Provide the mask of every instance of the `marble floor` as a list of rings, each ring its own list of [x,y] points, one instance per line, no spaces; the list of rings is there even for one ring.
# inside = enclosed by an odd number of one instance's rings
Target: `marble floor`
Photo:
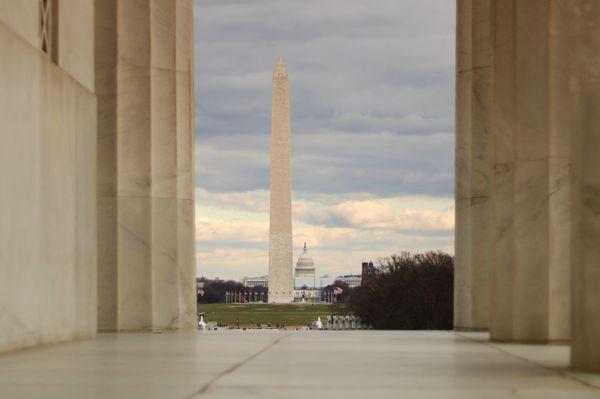
[[[19,351],[0,355],[0,399],[38,398],[60,399],[81,398],[173,399],[196,398],[418,398],[563,398],[567,399],[600,398],[600,375],[577,373],[566,368],[568,361],[568,347],[564,345],[544,346],[488,343],[485,334],[441,332],[334,331],[330,332],[227,331],[229,332],[149,334],[100,334],[96,340],[68,343]]]

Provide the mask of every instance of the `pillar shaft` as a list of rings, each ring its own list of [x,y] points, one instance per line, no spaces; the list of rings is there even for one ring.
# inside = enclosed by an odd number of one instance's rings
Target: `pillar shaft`
[[[490,331],[492,339],[542,342],[568,339],[569,267],[568,258],[570,253],[569,214],[570,154],[568,145],[564,145],[565,134],[555,116],[560,110],[562,76],[556,72],[553,60],[556,44],[551,34],[554,27],[552,2],[548,0],[534,0],[525,2],[494,0],[492,7],[494,54],[493,135],[494,172],[492,182],[493,201],[492,304]]]
[[[571,90],[566,116],[573,146],[574,174],[576,178],[573,193],[573,239],[572,276],[571,362],[573,366],[586,370],[600,372],[600,291],[598,287],[600,280],[600,159],[597,152],[600,147],[600,46],[600,4],[592,0],[574,0],[565,5],[561,3],[559,9],[564,28],[562,37],[565,43],[563,56],[570,61],[566,72],[569,78],[569,86]]]
[[[116,240],[117,302],[118,312],[116,329],[123,330],[151,329],[153,324],[152,299],[152,175],[151,140],[152,126],[151,114],[150,23],[150,1],[128,2],[117,1],[117,30],[116,101],[116,206],[117,236]]]
[[[456,329],[484,329],[488,327],[490,298],[489,285],[491,262],[491,215],[490,186],[491,162],[490,132],[491,110],[491,75],[490,4],[488,0],[479,1],[459,0],[457,4],[457,76],[456,81],[457,97],[456,120],[456,185],[455,302],[454,323]]]
[[[195,316],[195,291],[193,176],[192,16],[192,3],[188,0],[166,0],[114,1],[96,0],[96,68],[100,119],[98,127],[99,205],[99,330],[133,330],[193,328]]]
[[[570,117],[568,111],[570,97],[568,65],[570,58],[563,55],[569,51],[570,44],[565,42],[563,36],[568,24],[562,16],[565,2],[552,0],[550,4],[550,19],[549,40],[551,44],[548,62],[551,67],[549,71],[549,190],[549,295],[550,301],[549,332],[550,339],[566,340],[570,338],[571,272],[571,260],[572,246],[571,241],[572,203],[571,198],[574,180],[572,162],[573,157],[571,139]]]
[[[493,201],[493,241],[492,260],[491,309],[493,314],[490,318],[490,330],[496,339],[509,340],[512,336],[513,302],[514,246],[514,198],[515,128],[516,124],[514,103],[516,99],[515,76],[515,4],[517,0],[493,1],[492,13],[494,52],[493,104],[494,109],[492,127],[494,167],[492,179]]]
[[[524,2],[517,0],[515,12],[515,85],[516,89],[515,110],[515,130],[514,193],[514,259],[511,297],[513,304],[512,339],[520,341],[544,341],[548,339],[549,303],[548,291],[549,277],[548,203],[549,187],[548,153],[549,147],[548,134],[549,130],[548,43],[549,13],[547,0],[532,0]],[[495,339],[495,331],[491,335]]]
[[[457,5],[458,20],[457,37],[456,260],[455,281],[455,328],[490,328],[492,339],[543,342],[568,338],[570,229],[570,152],[560,117],[565,81],[563,75],[557,71],[556,40],[552,37],[555,26],[554,0],[517,1],[513,0],[472,1],[458,0]]]

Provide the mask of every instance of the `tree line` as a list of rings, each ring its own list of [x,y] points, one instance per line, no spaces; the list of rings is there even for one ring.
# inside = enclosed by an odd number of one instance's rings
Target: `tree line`
[[[381,259],[376,267],[369,271],[363,280],[362,285],[351,290],[346,302],[348,310],[377,329],[428,330],[436,329],[449,330],[453,328],[453,257],[445,253],[439,252],[415,253],[406,252]]]
[[[237,293],[260,294],[267,295],[267,288],[262,286],[248,287],[239,282],[231,280],[210,280],[202,277],[199,281],[204,283],[202,288],[198,289],[197,302],[202,304],[221,303],[225,302],[226,293],[229,292]]]

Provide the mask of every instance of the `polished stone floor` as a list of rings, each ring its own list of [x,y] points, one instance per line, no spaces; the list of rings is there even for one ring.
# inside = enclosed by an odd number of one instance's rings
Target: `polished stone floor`
[[[82,398],[173,399],[194,398],[411,398],[535,398],[554,399],[600,398],[600,375],[577,373],[567,369],[568,347],[564,345],[540,346],[488,343],[484,334],[441,332],[338,331],[324,332],[229,331],[222,332],[171,334],[102,334],[95,340],[69,343],[8,353],[0,356],[0,399],[38,398],[59,399]]]

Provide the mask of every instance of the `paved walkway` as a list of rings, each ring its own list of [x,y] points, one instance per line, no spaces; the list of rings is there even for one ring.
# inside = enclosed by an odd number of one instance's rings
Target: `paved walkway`
[[[389,398],[526,398],[563,399],[600,398],[600,376],[572,372],[567,369],[569,347],[557,345],[549,346],[490,344],[482,334],[442,332],[400,332],[366,331],[306,332],[233,331],[224,333],[146,334],[102,334],[96,340],[63,344],[14,352],[0,356],[0,399],[38,398],[59,399],[81,398],[172,399],[195,398]]]

